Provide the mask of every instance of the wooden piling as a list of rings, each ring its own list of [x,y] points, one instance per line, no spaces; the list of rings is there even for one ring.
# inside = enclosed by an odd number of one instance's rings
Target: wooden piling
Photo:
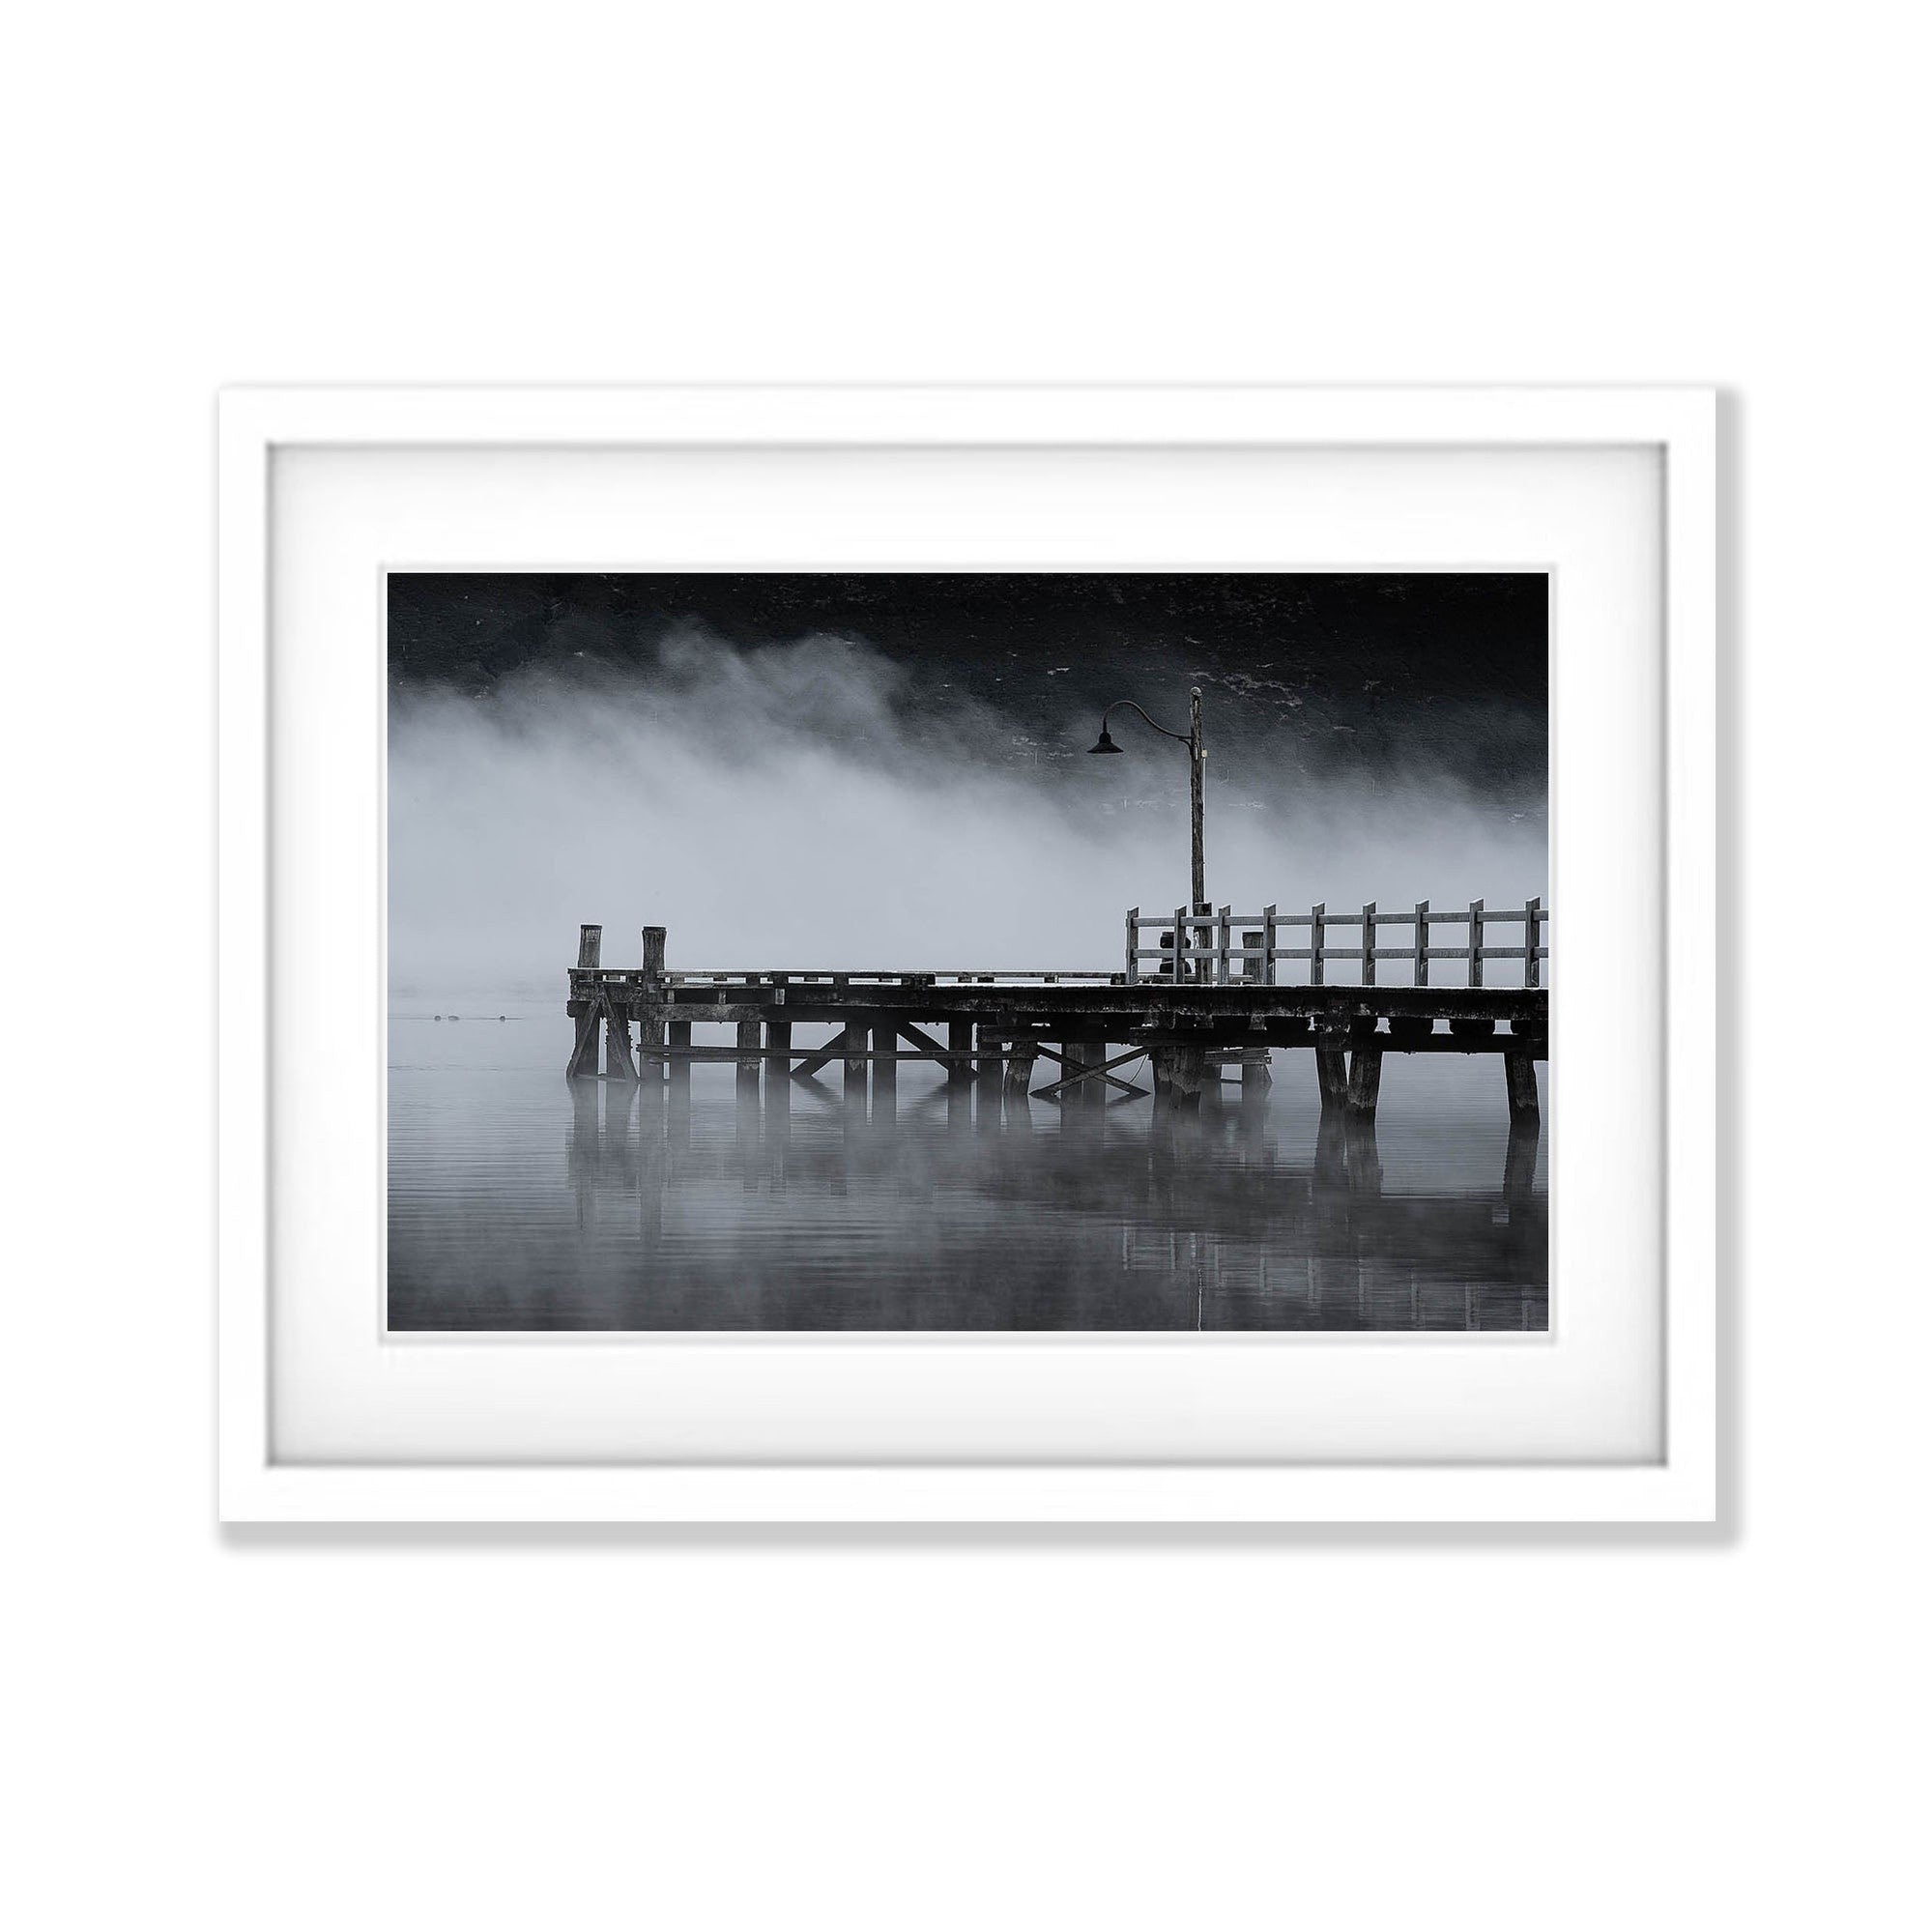
[[[1348,1112],[1359,1117],[1373,1117],[1377,1107],[1383,1056],[1382,1048],[1371,1044],[1357,1044],[1350,1056],[1346,1101]]]
[[[580,970],[596,969],[600,965],[601,924],[582,924],[580,928],[580,947],[577,965]]]
[[[947,1024],[948,1081],[955,1085],[968,1085],[977,1076],[972,1054],[973,1024],[970,1021],[954,1020]]]
[[[642,970],[647,981],[661,981],[665,968],[666,945],[666,929],[662,927],[644,927],[642,931]]]
[[[760,1075],[763,1062],[760,1053],[763,1029],[758,1020],[740,1020],[736,1026],[736,1042],[741,1053],[736,1065],[735,1088],[740,1099],[757,1099],[760,1083]]]
[[[872,1062],[872,1080],[875,1099],[880,1099],[889,1094],[896,1094],[897,1061],[890,1057],[882,1057]],[[879,1054],[890,1055],[898,1052],[898,1028],[888,1024],[875,1026],[872,1032],[873,1050]]]
[[[868,1030],[864,1024],[848,1024],[843,1036],[843,1094],[849,1110],[854,1107],[862,1111],[866,1103],[868,1079],[868,1062],[865,1057]]]
[[[621,1079],[634,1084],[639,1077],[637,1067],[632,1057],[628,1020],[619,1016],[605,1001],[605,1017],[604,1075],[608,1079]]]
[[[1318,1028],[1315,1037],[1314,1054],[1322,1108],[1326,1110],[1344,1107],[1347,1099],[1349,1077],[1346,1031],[1341,1027],[1323,1025]]]
[[[675,1092],[688,1095],[690,1079],[691,1061],[678,1049],[689,1049],[691,1042],[692,1022],[684,1020],[670,1020],[667,1024],[667,1052],[669,1055],[669,1081]]]
[[[1540,1119],[1540,1103],[1533,1056],[1528,1052],[1508,1051],[1503,1055],[1510,1112],[1513,1122]]]

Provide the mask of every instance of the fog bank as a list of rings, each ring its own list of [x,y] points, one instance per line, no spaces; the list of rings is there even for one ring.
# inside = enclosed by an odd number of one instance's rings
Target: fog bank
[[[560,998],[580,921],[602,922],[606,965],[633,964],[643,924],[667,926],[672,968],[1119,967],[1126,908],[1168,912],[1188,895],[1187,753],[1126,720],[1115,730],[1126,756],[1092,760],[1062,729],[1030,735],[1003,715],[851,640],[826,637],[741,651],[695,631],[668,646],[651,677],[518,675],[480,698],[438,690],[398,692],[391,701],[389,804],[390,995],[400,1007],[477,995]],[[1370,898],[1394,912],[1426,896],[1447,908],[1481,895],[1498,908],[1548,891],[1544,816],[1508,811],[1460,792],[1424,764],[1415,782],[1313,780],[1265,734],[1216,741],[1210,694],[1206,884],[1217,906],[1357,908]]]

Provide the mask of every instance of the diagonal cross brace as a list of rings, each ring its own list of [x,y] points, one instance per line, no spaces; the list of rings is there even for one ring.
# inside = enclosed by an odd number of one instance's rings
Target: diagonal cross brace
[[[1147,1091],[1113,1076],[1110,1070],[1144,1055],[1146,1049],[1138,1047],[1100,1064],[1081,1066],[1070,1076],[1040,1089],[1035,1089],[1031,1097],[1044,1099],[1056,1097],[1088,1078],[1101,1077],[1110,1084],[1136,1096]],[[1063,1066],[1074,1066],[1074,1062],[1043,1044],[1037,1049],[1041,1054]]]

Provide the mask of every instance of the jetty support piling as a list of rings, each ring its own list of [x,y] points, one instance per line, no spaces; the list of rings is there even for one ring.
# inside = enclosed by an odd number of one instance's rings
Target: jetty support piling
[[[1358,1042],[1353,1049],[1350,1058],[1346,1099],[1347,1110],[1353,1117],[1373,1120],[1377,1106],[1382,1068],[1383,1052],[1380,1046],[1370,1042]]]
[[[642,964],[616,969],[601,965],[601,926],[582,926],[566,1008],[575,1029],[566,1072],[573,1081],[617,1080],[664,1084],[688,1103],[693,1063],[732,1063],[741,1089],[809,1079],[835,1060],[859,1110],[896,1090],[897,1062],[908,1059],[942,1077],[949,1103],[981,1097],[980,1119],[998,1120],[1009,1098],[1022,1109],[1042,1070],[1053,1097],[1081,1110],[1112,1092],[1138,1096],[1147,1089],[1121,1076],[1143,1055],[1164,1097],[1190,1107],[1238,1078],[1245,1102],[1268,1087],[1270,1052],[1311,1051],[1324,1107],[1354,1119],[1374,1114],[1382,1061],[1389,1053],[1490,1053],[1502,1058],[1512,1121],[1535,1122],[1540,1112],[1534,1061],[1548,1058],[1547,908],[1533,899],[1518,913],[1488,909],[1474,900],[1465,912],[1382,912],[1370,901],[1359,913],[1236,914],[1230,908],[1177,908],[1174,919],[1135,916],[1126,969],[883,970],[668,970],[664,928],[644,927]],[[1473,979],[1490,960],[1514,984],[1430,984],[1436,960],[1465,963]],[[727,1044],[693,1046],[694,1024],[716,1029]],[[1361,946],[1332,944],[1360,926]],[[1470,944],[1447,943],[1465,924]],[[794,1044],[800,1022],[811,1044]],[[1375,970],[1391,959],[1406,969]]]
[[[1529,1051],[1506,1051],[1503,1057],[1510,1112],[1513,1123],[1540,1120],[1540,1105],[1533,1056]]]

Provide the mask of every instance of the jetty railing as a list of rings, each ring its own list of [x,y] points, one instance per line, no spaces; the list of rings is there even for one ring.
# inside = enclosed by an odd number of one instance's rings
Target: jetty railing
[[[1354,963],[1361,986],[1376,986],[1381,963],[1408,963],[1413,986],[1428,986],[1433,962],[1464,962],[1468,987],[1490,985],[1486,968],[1490,961],[1519,969],[1520,982],[1510,972],[1502,983],[1533,988],[1543,985],[1551,912],[1534,897],[1519,909],[1490,908],[1480,899],[1459,909],[1434,909],[1427,900],[1406,910],[1384,910],[1371,901],[1356,911],[1332,911],[1322,903],[1304,913],[1283,913],[1272,904],[1257,913],[1235,913],[1229,906],[1191,912],[1183,906],[1169,915],[1145,915],[1136,907],[1126,914],[1125,980],[1131,985],[1155,980],[1201,985],[1328,983],[1331,963]],[[1382,944],[1378,935],[1388,929],[1408,933],[1408,944]],[[1519,929],[1519,937],[1492,944],[1489,934],[1497,928]],[[1461,928],[1462,944],[1438,943],[1446,929]],[[1356,937],[1355,944],[1336,945],[1330,937],[1338,931]],[[1306,963],[1308,977],[1281,973],[1283,963],[1297,968]],[[1305,933],[1307,943],[1289,942]]]

